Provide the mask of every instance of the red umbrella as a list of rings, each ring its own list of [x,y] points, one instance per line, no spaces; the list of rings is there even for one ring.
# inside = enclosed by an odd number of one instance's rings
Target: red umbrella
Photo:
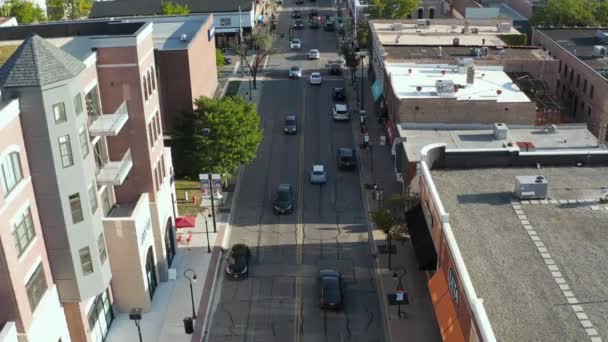
[[[185,216],[183,217],[177,217],[175,220],[175,224],[176,228],[192,228],[196,226],[196,217],[194,216]]]

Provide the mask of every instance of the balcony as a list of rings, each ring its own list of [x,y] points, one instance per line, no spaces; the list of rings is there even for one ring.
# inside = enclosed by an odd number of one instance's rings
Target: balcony
[[[121,185],[125,179],[132,167],[133,163],[130,149],[126,151],[126,152],[120,161],[110,161],[105,164],[99,171],[97,175],[97,180],[98,184],[103,185],[110,185],[114,186]]]
[[[94,116],[90,116],[91,123],[89,128],[89,132],[91,136],[116,136],[120,131],[126,123],[128,119],[128,114],[126,101],[121,104],[113,114],[106,114]]]

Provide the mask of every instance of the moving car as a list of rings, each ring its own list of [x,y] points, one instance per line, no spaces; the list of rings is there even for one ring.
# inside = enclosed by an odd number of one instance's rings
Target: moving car
[[[325,269],[319,272],[321,284],[320,305],[320,309],[325,309],[338,310],[343,308],[343,284],[341,274],[334,270]]]
[[[234,244],[228,253],[227,264],[225,271],[225,275],[227,279],[244,279],[248,277],[249,270],[248,268],[251,255],[251,252],[248,246],[244,244]]]
[[[276,214],[283,214],[287,213],[288,214],[293,212],[294,201],[293,198],[293,187],[289,184],[279,184],[275,193],[273,204],[273,209]]]
[[[310,175],[310,183],[313,184],[325,184],[327,181],[327,175],[325,169],[323,165],[313,165],[312,168]]]
[[[309,16],[308,17],[311,22],[314,19],[318,19],[316,20],[320,19],[317,17],[319,17],[318,10],[314,9],[309,12]]]
[[[297,66],[292,66],[289,71],[289,77],[292,78],[301,78],[302,74],[302,70],[300,66],[296,65]]]
[[[285,122],[284,133],[287,134],[296,134],[297,132],[297,120],[295,115],[290,115],[285,118]]]
[[[335,63],[333,63],[329,65],[329,73],[332,75],[341,75],[342,73],[342,69],[341,64]]]
[[[318,19],[315,18],[310,21],[310,28],[313,29],[319,29],[320,27]]]
[[[310,83],[311,84],[316,85],[320,85],[322,82],[322,77],[320,73],[318,72],[314,72],[312,73],[311,74],[309,79]]]
[[[335,27],[333,21],[326,21],[324,26],[324,30],[329,32],[333,32],[335,29]]]
[[[301,40],[297,38],[295,38],[291,41],[290,46],[290,48],[293,49],[300,49],[301,47]]]
[[[349,116],[348,109],[346,104],[334,104],[333,111],[332,115],[334,120],[344,120],[348,121],[350,117]]]
[[[293,11],[292,12],[292,17],[295,18],[301,18],[301,12],[299,10],[295,10]]]
[[[303,24],[302,20],[298,19],[296,20],[295,21],[293,25],[294,29],[302,29],[304,28],[304,24]]]
[[[356,158],[354,149],[350,148],[339,148],[337,152],[337,165],[339,169],[354,169],[356,166]]]
[[[320,53],[318,49],[310,49],[308,53],[308,59],[319,59],[320,57]]]
[[[338,101],[345,101],[346,99],[346,95],[345,88],[333,88],[332,92],[332,96],[333,100]]]

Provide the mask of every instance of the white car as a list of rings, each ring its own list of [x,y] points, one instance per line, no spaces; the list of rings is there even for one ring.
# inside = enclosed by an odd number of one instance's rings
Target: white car
[[[333,110],[333,119],[336,120],[349,120],[349,115],[347,105],[343,104],[335,104]]]
[[[302,74],[302,70],[300,66],[296,65],[297,66],[292,66],[289,71],[289,77],[292,78],[301,78]]]
[[[291,41],[290,46],[291,49],[300,49],[301,47],[301,40],[296,38]]]
[[[320,73],[318,72],[312,72],[309,79],[311,85],[320,85],[322,82],[322,77]]]
[[[318,49],[310,49],[308,53],[308,59],[320,59],[320,53]]]
[[[323,165],[313,165],[310,175],[310,183],[313,184],[325,184],[327,181],[327,175],[325,169]]]

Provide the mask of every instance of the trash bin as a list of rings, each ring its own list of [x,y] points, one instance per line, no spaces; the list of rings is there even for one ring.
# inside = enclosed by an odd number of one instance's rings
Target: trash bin
[[[191,317],[187,317],[183,319],[185,332],[187,334],[192,334],[193,332],[193,320]]]

